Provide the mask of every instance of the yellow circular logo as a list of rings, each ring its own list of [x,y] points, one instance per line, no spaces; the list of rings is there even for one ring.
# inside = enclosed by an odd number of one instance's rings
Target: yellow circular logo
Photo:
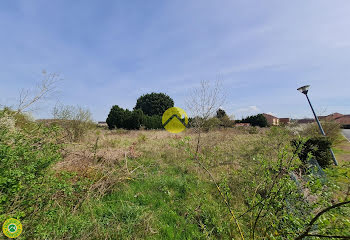
[[[181,132],[186,129],[186,127],[188,123],[188,117],[186,113],[183,109],[176,107],[171,107],[165,111],[162,117],[162,123],[165,129],[169,132],[173,133],[177,133]]]
[[[16,219],[12,218],[10,218],[5,221],[2,228],[4,235],[10,238],[15,238],[19,236],[22,232],[22,225],[20,221]]]

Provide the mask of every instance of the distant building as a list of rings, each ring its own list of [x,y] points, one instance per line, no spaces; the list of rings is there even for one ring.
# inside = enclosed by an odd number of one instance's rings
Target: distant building
[[[290,121],[290,118],[279,118],[279,122],[281,125],[285,125],[290,123],[291,119]]]
[[[310,118],[311,119],[308,118],[304,118],[306,119],[299,119],[298,118],[297,123],[302,124],[315,122],[315,120]]]
[[[334,121],[340,124],[345,128],[350,128],[350,115],[343,115],[343,116],[336,118]]]
[[[331,114],[330,114],[326,116],[321,116],[317,117],[319,118],[319,120],[329,121],[336,120],[336,119],[341,117],[345,115],[338,113],[333,113]]]
[[[262,115],[265,117],[268,123],[268,125],[272,126],[279,125],[279,118],[278,118],[274,116],[269,114],[263,113]]]
[[[343,126],[350,126],[350,115],[346,115],[338,113],[333,113],[326,116],[318,116],[319,120],[324,121],[333,121],[338,123],[342,125]],[[298,122],[296,123],[311,123],[316,121],[313,119],[300,119],[296,121]]]

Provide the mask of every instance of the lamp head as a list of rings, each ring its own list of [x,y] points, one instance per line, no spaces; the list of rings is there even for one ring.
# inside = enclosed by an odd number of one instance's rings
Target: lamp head
[[[297,90],[306,95],[308,92],[310,85],[306,85],[304,86],[303,86],[297,89]]]

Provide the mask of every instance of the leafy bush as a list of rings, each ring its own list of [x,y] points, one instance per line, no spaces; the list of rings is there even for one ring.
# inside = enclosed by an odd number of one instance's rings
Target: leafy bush
[[[305,141],[307,142],[302,142],[302,140],[293,140],[293,142],[292,142],[294,146],[301,146],[301,150],[298,154],[300,160],[305,164],[308,162],[309,158],[309,154],[311,154],[319,164],[322,168],[326,168],[332,164],[332,157],[330,152],[331,142],[327,137],[319,136],[315,137],[312,137]]]
[[[16,128],[14,132],[12,128],[1,128],[0,131],[0,215],[2,221],[4,212],[8,212],[12,208],[12,216],[19,217],[23,217],[26,213],[27,208],[29,212],[31,206],[36,200],[35,196],[29,197],[24,197],[24,195],[30,193],[30,189],[40,184],[46,171],[51,164],[61,158],[59,151],[59,146],[54,140],[60,130],[56,127],[47,127],[33,122],[31,123],[37,127],[29,130],[27,129]],[[24,199],[20,204],[25,206],[22,208],[18,208],[13,205],[20,199]],[[0,122],[3,122],[5,116],[2,112],[0,115]]]
[[[220,126],[227,128],[228,127],[233,127],[234,125],[234,120],[232,120],[226,115],[221,118],[220,119]]]
[[[220,119],[219,119],[215,117],[212,118],[211,118],[205,121],[203,126],[203,130],[207,131],[220,127],[221,122]]]

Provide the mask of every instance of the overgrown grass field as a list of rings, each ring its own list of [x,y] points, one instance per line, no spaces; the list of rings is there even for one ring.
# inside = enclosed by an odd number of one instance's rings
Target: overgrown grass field
[[[162,130],[112,130],[92,128],[78,141],[67,141],[61,127],[24,120],[20,121],[13,116],[2,113],[1,119],[3,123],[0,133],[1,176],[0,181],[0,222],[12,217],[17,218],[23,223],[23,232],[19,239],[294,239],[304,231],[312,218],[321,210],[349,197],[350,157],[348,150],[343,149],[350,144],[340,140],[335,147],[335,151],[340,160],[340,167],[331,166],[324,170],[325,176],[316,174],[313,170],[302,168],[297,151],[289,142],[303,137],[283,127],[264,129],[234,128],[213,130],[201,134],[199,144],[197,133],[190,129],[178,134],[172,134]],[[320,217],[309,233],[327,235],[350,235],[350,207],[344,206],[327,212]]]

